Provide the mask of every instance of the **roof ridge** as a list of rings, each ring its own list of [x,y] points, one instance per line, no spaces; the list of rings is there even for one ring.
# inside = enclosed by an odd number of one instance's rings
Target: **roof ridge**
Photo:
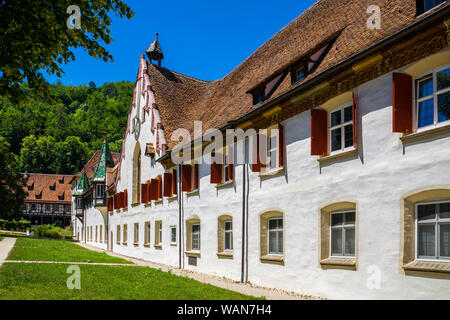
[[[148,64],[154,67],[156,69],[163,69],[181,76],[192,80],[201,82],[206,83],[211,83],[215,81],[221,80],[222,79],[207,81],[209,80],[204,80],[200,79],[190,76],[181,73],[165,67],[159,66],[157,66],[153,64]]]

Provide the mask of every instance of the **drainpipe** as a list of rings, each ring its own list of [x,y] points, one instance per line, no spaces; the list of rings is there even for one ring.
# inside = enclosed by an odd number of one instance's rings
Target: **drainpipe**
[[[243,167],[243,189],[242,206],[243,204],[242,211],[242,243],[241,248],[242,246],[242,251],[241,276],[241,282],[244,282],[245,270],[245,246],[246,232],[245,234],[246,226],[246,167],[245,160],[242,169]]]
[[[179,233],[179,267],[181,270],[183,266],[182,263],[182,246],[183,242],[182,229],[182,206],[181,202],[182,198],[181,185],[181,165],[177,165],[177,187],[178,205],[179,213],[178,211],[179,219],[178,229]]]
[[[248,265],[248,251],[249,253],[248,246],[249,241],[248,238],[249,233],[248,229],[249,223],[248,224],[249,217],[249,213],[248,215],[249,209],[249,187],[250,183],[249,172],[249,168],[247,164],[245,164],[246,170],[247,187],[246,194],[245,202],[246,218],[245,227],[246,225],[246,241],[245,245],[246,247],[245,251],[246,255],[246,273],[245,282],[248,283],[249,268]]]

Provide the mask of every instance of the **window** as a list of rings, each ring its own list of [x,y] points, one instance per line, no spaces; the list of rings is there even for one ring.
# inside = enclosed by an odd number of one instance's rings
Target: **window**
[[[301,81],[305,79],[307,75],[307,70],[305,66],[301,66],[296,69],[295,70],[295,82],[297,82]]]
[[[121,233],[120,226],[121,225],[117,225],[116,240],[117,244],[120,244]]]
[[[355,211],[349,211],[347,212],[336,212],[331,214],[330,219],[330,242],[331,240],[330,249],[330,256],[335,257],[355,257],[355,226],[356,216]]]
[[[95,229],[95,242],[98,242],[98,227],[96,224]]]
[[[123,240],[122,240],[124,245],[128,244],[127,243],[127,226],[125,223],[123,226]]]
[[[257,105],[263,102],[265,98],[264,91],[264,89],[263,88],[256,90],[253,94],[253,105]]]
[[[268,138],[268,154],[269,160],[268,167],[270,171],[279,167],[278,154],[278,133],[274,130],[270,130],[270,135]]]
[[[416,0],[417,11],[417,15],[420,15],[426,12],[443,3],[446,0]]]
[[[422,203],[416,205],[416,259],[450,260],[450,201],[444,201],[446,202]]]
[[[275,255],[283,255],[283,217],[278,217],[276,218],[272,218],[268,220],[268,253]]]
[[[176,245],[177,241],[177,230],[176,226],[172,226],[170,227],[171,233],[171,243],[172,245]]]
[[[96,195],[97,199],[103,199],[104,197],[104,192],[105,188],[104,184],[97,184],[96,187]]]
[[[157,247],[161,247],[162,243],[162,221],[155,221],[155,246]]]
[[[134,226],[134,243],[136,246],[139,242],[139,223],[135,223]]]
[[[227,251],[232,251],[233,249],[233,235],[232,220],[228,220],[224,222],[224,250]]]
[[[145,222],[145,228],[144,241],[144,245],[149,245],[150,243],[150,222]]]
[[[252,169],[253,172],[269,172],[278,170],[284,166],[285,151],[284,140],[284,127],[281,123],[270,127],[265,130],[261,130],[253,140],[253,146]],[[268,150],[265,152],[261,152],[261,150]]]
[[[439,123],[450,120],[450,68],[442,68],[433,70],[432,73],[416,81],[416,110],[417,128],[421,128],[433,125],[437,125]]]
[[[200,251],[200,223],[194,223],[196,224],[192,224],[192,228],[191,239],[192,240],[191,245],[191,250],[194,251]]]
[[[100,242],[104,241],[103,240],[103,227],[104,226],[100,225],[100,233],[99,231]]]
[[[331,112],[329,121],[330,147],[331,152],[339,151],[351,147],[353,147],[354,143],[353,138],[353,109],[351,104],[347,106],[340,107]]]
[[[233,180],[234,174],[234,169],[235,159],[233,159],[235,153],[234,150],[234,145],[235,147],[234,143],[232,146],[225,147],[224,149],[225,155],[224,153],[223,176],[223,183],[225,183]]]

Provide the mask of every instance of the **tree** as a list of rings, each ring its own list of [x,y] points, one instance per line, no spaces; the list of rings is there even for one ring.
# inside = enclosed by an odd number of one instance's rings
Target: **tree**
[[[134,13],[122,0],[95,0],[77,1],[81,15],[81,28],[70,30],[67,25],[68,18],[67,9],[73,4],[73,0],[40,0],[37,5],[35,0],[9,0],[0,2],[0,94],[11,99],[18,99],[24,96],[20,86],[25,80],[37,95],[49,97],[49,85],[43,77],[43,71],[61,77],[64,72],[60,66],[76,59],[72,48],[84,48],[93,58],[102,59],[106,62],[113,61],[113,57],[101,44],[111,44],[111,19],[110,14],[114,13],[121,18],[125,17],[129,19],[133,17]]]
[[[56,139],[50,136],[44,136],[37,138],[34,135],[30,135],[23,140],[23,144],[20,155],[20,166],[21,170],[36,173],[45,173],[52,174],[56,173],[56,169],[57,165],[56,160]]]
[[[22,216],[22,208],[27,194],[25,190],[26,182],[22,173],[18,172],[18,165],[17,156],[9,151],[10,146],[6,139],[0,136],[0,201],[1,205],[0,214],[0,219],[11,220],[19,220]]]

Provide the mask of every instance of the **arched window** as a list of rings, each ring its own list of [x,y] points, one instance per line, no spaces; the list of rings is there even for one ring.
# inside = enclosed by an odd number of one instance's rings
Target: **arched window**
[[[268,211],[260,214],[260,261],[264,263],[280,264],[284,266],[284,216],[283,212],[277,211]]]
[[[137,143],[135,149],[133,159],[133,204],[137,204],[140,203],[141,197],[141,151],[139,143]]]
[[[450,185],[439,185],[441,186],[429,187],[413,191],[403,196],[401,202],[401,249],[400,253],[401,257],[402,267],[406,272],[412,271],[446,273],[450,270]]]
[[[217,254],[218,258],[233,259],[233,219],[231,215],[223,215],[218,218],[218,250]]]
[[[358,225],[357,222],[358,218],[356,201],[350,200],[344,200],[325,205],[319,210],[320,232],[319,238],[320,244],[320,251],[319,256],[321,268],[343,268],[356,271],[358,235],[357,230]]]

